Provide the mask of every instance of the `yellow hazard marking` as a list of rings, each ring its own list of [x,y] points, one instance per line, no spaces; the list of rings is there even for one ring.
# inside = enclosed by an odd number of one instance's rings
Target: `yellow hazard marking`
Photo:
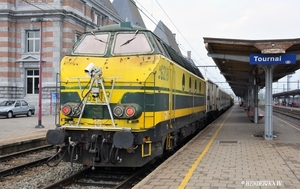
[[[221,124],[221,126],[217,129],[215,133],[208,143],[203,151],[198,157],[197,159],[189,170],[185,177],[180,184],[178,188],[179,189],[184,189],[187,184],[189,181],[196,168],[198,167],[198,165],[210,148],[210,147],[214,141],[214,140],[218,134],[220,130],[223,126],[225,122],[231,114],[234,108],[233,108],[226,118],[225,119]]]
[[[274,117],[282,122],[287,124],[288,126],[292,127],[297,130],[300,131],[300,129],[295,126],[294,126],[288,122],[284,121],[285,120],[278,118],[280,117],[275,116]]]

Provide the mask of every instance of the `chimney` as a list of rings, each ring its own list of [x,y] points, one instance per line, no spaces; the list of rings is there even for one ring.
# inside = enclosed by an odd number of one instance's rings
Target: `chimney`
[[[187,51],[187,56],[190,60],[191,58],[191,51]]]

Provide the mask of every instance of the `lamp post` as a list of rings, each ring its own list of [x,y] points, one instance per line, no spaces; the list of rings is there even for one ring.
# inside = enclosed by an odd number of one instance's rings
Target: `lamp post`
[[[45,128],[42,124],[42,75],[43,71],[42,66],[42,53],[43,36],[42,38],[43,30],[43,24],[42,26],[43,21],[51,21],[50,19],[40,18],[33,18],[32,17],[31,22],[40,22],[40,53],[39,70],[39,102],[38,107],[39,105],[38,118],[38,124],[34,127],[37,128]]]

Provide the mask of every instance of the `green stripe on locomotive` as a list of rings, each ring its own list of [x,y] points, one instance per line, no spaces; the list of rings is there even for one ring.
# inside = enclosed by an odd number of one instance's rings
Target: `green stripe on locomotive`
[[[143,112],[150,112],[169,111],[169,94],[157,93],[151,94],[147,94],[140,92],[133,93],[127,92],[122,97],[119,103],[136,103],[141,107]],[[173,95],[174,102],[172,109],[176,110],[177,109],[182,109],[203,106],[205,106],[205,99],[203,95],[188,96],[186,95]],[[87,103],[82,117],[85,118],[104,119],[108,119],[110,118],[108,110],[106,106],[98,105],[88,105]],[[77,92],[61,92],[61,105],[69,102],[73,102],[80,103],[81,100]],[[112,110],[117,104],[113,103],[112,102],[111,106]]]

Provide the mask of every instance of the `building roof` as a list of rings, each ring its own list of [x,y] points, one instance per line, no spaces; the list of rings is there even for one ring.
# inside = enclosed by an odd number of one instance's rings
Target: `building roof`
[[[106,7],[113,12],[113,13],[118,14],[118,13],[113,5],[110,0],[100,0],[104,5]]]
[[[237,97],[244,97],[247,93],[247,89],[255,83],[256,81],[261,88],[265,87],[265,73],[262,65],[250,65],[250,54],[266,54],[289,53],[296,53],[296,64],[281,64],[274,66],[273,77],[273,82],[277,81],[289,74],[292,74],[300,68],[300,38],[295,39],[253,40],[230,39],[214,38],[209,38],[205,37],[204,40],[205,46],[208,52],[208,56],[212,57],[215,63]]]
[[[170,46],[178,53],[181,55],[182,54],[179,48],[174,35],[168,27],[161,21],[160,20],[156,27],[153,33],[163,40],[166,43]]]
[[[114,0],[113,3],[112,3],[119,15],[127,22],[127,21],[132,23],[134,25],[140,26],[144,28],[146,28],[146,27],[138,9],[135,2],[132,0]]]

